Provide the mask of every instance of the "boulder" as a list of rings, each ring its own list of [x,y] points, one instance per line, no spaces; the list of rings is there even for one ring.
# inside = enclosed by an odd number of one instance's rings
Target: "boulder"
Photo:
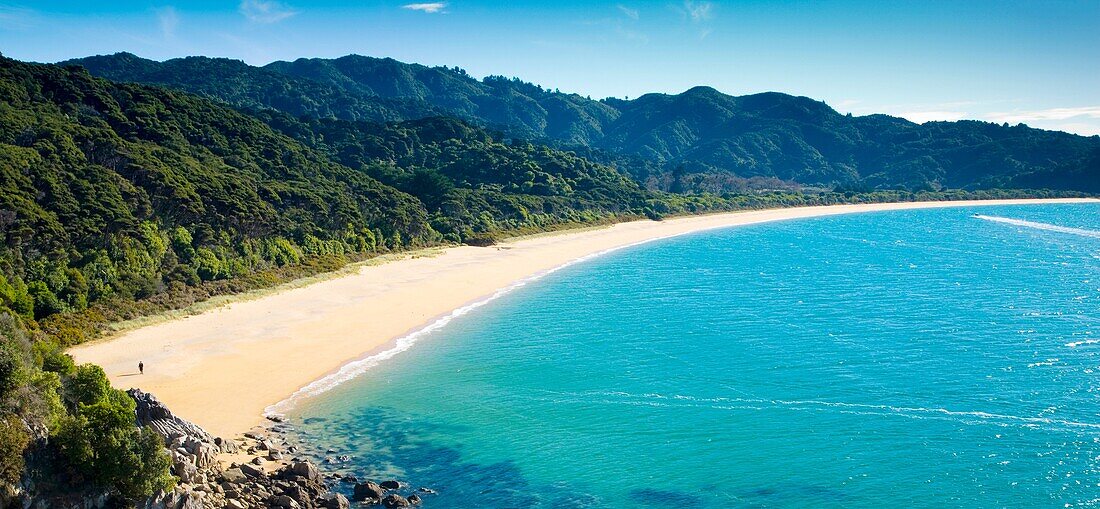
[[[182,483],[192,483],[198,478],[198,469],[195,464],[185,458],[180,458],[173,464],[172,473],[179,478]]]
[[[284,476],[290,478],[304,478],[313,481],[318,481],[322,478],[320,472],[308,461],[302,461],[300,462],[295,462],[284,469]]]
[[[325,509],[349,509],[350,505],[348,499],[341,494],[335,493],[337,494],[331,494],[325,497],[322,504]]]
[[[239,468],[244,474],[250,477],[262,477],[265,475],[263,469],[259,467],[249,464],[242,464]]]
[[[269,501],[272,507],[280,507],[286,509],[298,509],[300,506],[293,498],[287,495],[278,495],[270,498]]]
[[[195,462],[196,466],[201,468],[210,466],[216,463],[220,448],[213,444],[204,442],[198,445],[194,454]]]
[[[409,501],[405,498],[396,494],[389,494],[384,497],[381,502],[384,507],[388,509],[409,507],[410,505]]]
[[[242,469],[238,467],[230,468],[222,472],[221,477],[222,481],[232,484],[237,484],[245,482],[248,479]]]
[[[353,495],[352,500],[357,502],[364,501],[371,501],[376,503],[381,500],[384,494],[384,490],[376,483],[369,481],[356,484],[353,489]]]
[[[407,497],[407,501],[408,501],[410,505],[419,505],[423,502],[422,501],[420,496],[416,494],[412,494]]]
[[[216,445],[220,448],[222,452],[230,454],[235,454],[238,450],[238,445],[234,441],[218,437],[217,436],[214,440],[215,445]]]
[[[401,488],[401,482],[394,480],[387,480],[380,483],[381,487],[387,490],[396,490]]]
[[[167,493],[162,493],[151,498],[145,503],[145,507],[152,509],[203,509],[202,502],[202,493],[198,493],[178,487],[171,492]]]

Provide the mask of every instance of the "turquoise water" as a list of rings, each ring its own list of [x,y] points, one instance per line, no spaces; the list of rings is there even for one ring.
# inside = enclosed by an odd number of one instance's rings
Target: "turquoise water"
[[[1100,204],[937,209],[873,213],[779,222],[700,233],[629,248],[563,269],[457,319],[364,376],[299,405],[291,416],[304,439],[353,457],[334,469],[374,478],[396,477],[440,492],[426,497],[427,507],[626,507],[1056,507],[1100,504]],[[971,216],[975,213],[1039,223],[1011,224]]]

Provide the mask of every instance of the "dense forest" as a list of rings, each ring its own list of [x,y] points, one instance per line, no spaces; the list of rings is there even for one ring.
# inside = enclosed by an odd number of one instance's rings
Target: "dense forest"
[[[112,79],[165,85],[217,98],[239,107],[275,109],[295,116],[349,120],[397,120],[444,114],[498,130],[511,137],[534,140],[579,152],[598,150],[608,155],[600,161],[612,163],[650,188],[671,191],[737,192],[746,189],[745,179],[762,178],[820,187],[866,190],[899,189],[914,191],[950,189],[1042,188],[1100,192],[1100,137],[1083,137],[1065,133],[975,121],[915,123],[884,115],[856,117],[840,114],[820,101],[771,92],[733,98],[708,87],[697,87],[677,95],[649,94],[631,100],[613,99],[595,100],[493,75],[479,81],[458,68],[424,66],[355,55],[332,59],[302,59],[256,67],[232,60],[195,57],[157,62],[122,53],[67,61],[87,67],[92,73]],[[309,99],[298,97],[308,89]]]
[[[502,236],[672,214],[850,202],[1077,195],[1071,192],[997,188],[1045,188],[1096,191],[1096,140],[1030,129],[961,123],[924,127],[887,117],[843,118],[821,103],[779,95],[771,100],[788,106],[772,107],[702,89],[690,91],[691,100],[711,104],[687,116],[668,102],[684,96],[649,96],[633,101],[592,101],[500,77],[477,81],[458,69],[424,67],[361,57],[276,63],[261,69],[225,59],[191,58],[158,63],[122,54],[85,60],[89,68],[25,63],[0,57],[0,367],[0,506],[15,495],[15,487],[74,497],[105,493],[121,501],[138,499],[174,483],[159,439],[133,424],[133,400],[110,387],[101,368],[74,365],[63,349],[100,335],[110,323],[188,305],[213,296],[269,286],[384,253],[454,243],[487,244]],[[930,158],[941,170],[903,163],[909,157]],[[1007,157],[1020,163],[1008,170],[985,171]],[[933,156],[921,152],[942,142],[955,148]],[[820,152],[824,139],[848,148]],[[811,128],[827,124],[839,134]],[[967,163],[978,153],[987,163]],[[806,147],[782,137],[797,135]]]

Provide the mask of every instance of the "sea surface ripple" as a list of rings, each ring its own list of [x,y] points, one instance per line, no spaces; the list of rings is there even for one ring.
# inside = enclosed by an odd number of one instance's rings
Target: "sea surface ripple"
[[[635,246],[571,265],[477,306],[414,338],[398,352],[289,411],[292,423],[320,461],[334,450],[352,457],[345,463],[330,458],[328,468],[369,478],[398,478],[439,492],[425,497],[426,507],[550,508],[745,507],[1071,507],[1100,505],[1100,204],[1071,204],[932,209],[845,215],[730,228]]]

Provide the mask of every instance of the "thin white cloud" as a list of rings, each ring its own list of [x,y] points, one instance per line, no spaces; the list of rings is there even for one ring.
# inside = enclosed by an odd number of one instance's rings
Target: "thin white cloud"
[[[706,21],[712,18],[713,14],[713,3],[706,1],[684,0],[683,7],[689,18],[694,22]]]
[[[158,10],[157,15],[159,27],[163,38],[168,39],[174,38],[179,21],[179,16],[174,7],[169,6]]]
[[[0,4],[0,28],[19,30],[28,29],[35,25],[35,19],[37,14],[34,10],[27,8]]]
[[[854,99],[843,99],[832,105],[836,109],[839,111],[852,111],[855,107],[861,103],[861,101]]]
[[[447,3],[443,2],[434,2],[432,3],[417,3],[407,4],[402,6],[403,9],[418,11],[431,14],[445,14],[446,12]]]
[[[634,16],[638,15],[638,11],[630,9],[621,5],[616,6],[623,14],[623,16],[612,16],[600,18],[590,18],[580,19],[574,22],[579,25],[587,27],[593,27],[601,31],[605,30],[610,33],[631,41],[645,44],[649,42],[649,37],[642,31],[636,29],[639,24]]]
[[[617,5],[617,7],[625,16],[633,20],[639,20],[640,16],[639,10],[631,8],[621,4]]]
[[[1100,135],[1100,124],[1092,124],[1076,122],[1058,124],[1054,126],[1056,129],[1085,136],[1096,136]]]
[[[678,13],[697,35],[700,40],[705,39],[713,32],[713,28],[709,22],[714,18],[715,6],[713,2],[702,0],[683,0],[682,4],[671,4],[669,8]]]
[[[269,24],[281,21],[296,15],[297,11],[275,0],[242,0],[239,6],[239,12],[249,20],[253,22]]]
[[[1043,129],[1053,129],[1088,136],[1100,134],[1100,106],[1057,108],[1037,110],[1016,110],[1008,112],[975,113],[971,108],[965,111],[947,106],[951,104],[959,106],[981,106],[973,102],[958,102],[899,111],[892,108],[884,107],[878,109],[917,123],[923,123],[933,121],[956,121],[966,119],[973,119],[996,123],[1024,124]],[[868,108],[857,108],[864,111]]]
[[[1063,120],[1080,117],[1087,118],[1100,119],[1100,106],[1093,106],[1089,107],[1056,108],[1028,111],[996,112],[984,116],[990,121],[1001,123],[1002,122],[1007,122],[1011,124],[1024,123],[1032,121]]]

